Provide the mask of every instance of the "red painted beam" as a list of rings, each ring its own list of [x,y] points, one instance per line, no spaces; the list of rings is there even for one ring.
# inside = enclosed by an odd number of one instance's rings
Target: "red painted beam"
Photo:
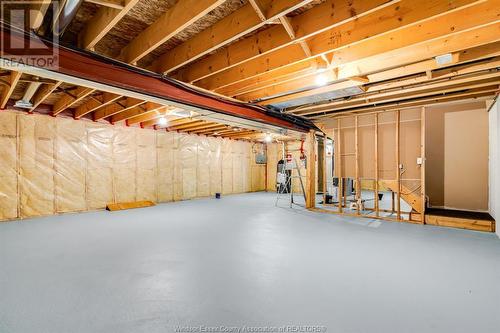
[[[88,80],[168,100],[187,105],[275,126],[305,132],[315,126],[292,116],[283,116],[256,106],[231,101],[193,89],[181,83],[157,74],[150,73],[110,59],[84,51],[76,50],[57,45],[45,40],[41,41],[50,50],[58,47],[59,57],[59,66],[57,70],[49,69],[49,70],[79,78]],[[26,33],[5,27],[0,29],[2,40],[6,43],[22,43],[29,38]],[[9,54],[2,54],[3,58],[8,58]]]

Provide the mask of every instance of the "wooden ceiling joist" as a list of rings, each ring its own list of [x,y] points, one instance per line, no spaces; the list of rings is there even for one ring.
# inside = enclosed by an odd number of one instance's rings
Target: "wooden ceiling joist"
[[[87,2],[96,4],[101,6],[113,8],[121,10],[124,9],[124,1],[122,0],[84,0]]]
[[[127,121],[133,118],[138,117],[149,114],[149,113],[154,112],[163,108],[164,106],[160,104],[151,102],[147,102],[142,105],[132,108],[125,110],[124,111],[114,115],[111,118],[111,123],[115,124],[121,121]]]
[[[95,111],[100,108],[115,102],[123,96],[115,94],[104,92],[97,96],[91,96],[90,100],[76,108],[74,115],[75,119],[79,119],[84,116],[90,113]]]
[[[218,130],[214,131],[214,135],[216,133],[219,135],[234,133],[234,128],[230,126],[229,125],[227,129]],[[204,132],[200,133],[203,134],[204,134]]]
[[[179,125],[186,124],[193,122],[193,119],[191,118],[180,118],[178,119],[172,120],[168,122],[168,125],[171,126],[175,126]]]
[[[349,103],[339,104],[339,105],[313,111],[297,112],[297,114],[303,116],[307,115],[307,116],[324,113],[326,111],[340,111],[356,107],[361,107],[376,106],[385,103],[395,102],[401,100],[418,98],[438,95],[439,94],[447,94],[475,89],[484,88],[488,90],[493,87],[497,87],[500,83],[500,77],[466,84],[451,85],[445,88],[440,87],[436,88],[425,89],[402,93],[388,96],[376,95],[368,99],[357,99]]]
[[[32,112],[50,96],[63,82],[59,81],[53,84],[44,84],[40,87],[39,88],[35,94],[32,100],[32,107],[29,112]]]
[[[222,88],[217,89],[218,93],[228,96],[236,96],[240,95],[267,87],[270,87],[278,84],[282,82],[286,82],[294,80],[298,78],[313,74],[317,74],[319,70],[324,70],[324,62],[319,58],[314,58],[307,61],[294,63],[288,66],[282,67],[245,80],[236,82]],[[283,56],[287,56],[284,53]]]
[[[216,127],[204,130],[195,131],[194,133],[200,135],[213,135],[225,133],[227,132],[228,133],[233,130],[232,129],[231,126],[227,125],[221,125],[220,127]]]
[[[96,44],[120,21],[140,0],[123,0],[123,8],[115,8],[107,6],[101,6],[95,15],[86,25],[84,29],[79,36],[80,47],[87,49],[93,50]]]
[[[170,126],[167,128],[170,130],[185,130],[190,128],[195,127],[201,124],[207,124],[207,122],[203,120],[192,120],[191,122],[184,124],[179,125],[175,125],[169,124]]]
[[[324,55],[333,60],[332,65],[337,66],[381,53],[427,41],[431,39],[447,36],[485,24],[495,22],[498,11],[497,0],[486,2],[467,0],[462,1],[432,0],[419,1],[407,0],[402,1],[362,17],[355,21],[342,24],[312,37],[306,40],[312,52],[312,57],[318,57]],[[197,85],[210,90],[216,90],[230,84],[248,79],[293,63],[304,61],[308,59],[300,46],[293,44],[284,48],[256,58],[234,67],[196,82]],[[475,17],[469,21],[461,19],[467,14],[472,15],[473,12]],[[457,9],[457,3],[462,5]]]
[[[44,17],[52,1],[53,0],[40,0],[33,4],[32,6],[30,24],[30,28],[34,30],[38,29],[41,25],[43,22]]]
[[[94,121],[96,121],[113,116],[120,113],[134,108],[145,103],[145,101],[139,99],[133,98],[127,98],[123,101],[118,101],[101,108],[94,112],[93,117]]]
[[[316,115],[309,118],[314,120],[329,117],[348,114],[352,114],[368,112],[383,111],[387,111],[399,109],[410,108],[439,103],[445,103],[462,100],[482,98],[492,98],[499,90],[499,86],[485,88],[473,89],[469,91],[447,94],[441,94],[438,96],[434,96],[412,99],[405,100],[389,103],[382,105],[363,107],[355,108],[339,111],[332,110],[330,111],[325,111],[321,114]]]
[[[497,93],[500,81],[500,0],[321,0],[249,0],[241,3],[238,9],[222,6],[225,0],[180,0],[173,2],[166,11],[155,16],[155,22],[142,31],[131,31],[133,38],[125,47],[110,43],[110,54],[119,54],[118,60],[134,65],[143,65],[165,47],[168,51],[156,58],[148,69],[163,73],[223,96],[264,105],[290,102],[283,112],[317,121],[341,115],[392,110],[466,99],[485,99]],[[113,123],[125,121],[127,125],[159,128],[186,133],[224,137],[232,139],[263,139],[266,133],[212,122],[208,109],[226,114],[223,122],[237,121],[234,117],[301,131],[310,125],[302,119],[290,121],[254,106],[230,102],[195,91],[173,81],[131,70],[128,66],[106,63],[96,57],[61,47],[58,73],[80,78],[63,84],[60,75],[47,75],[50,80],[38,81],[37,74],[26,70],[25,76],[13,71],[3,72],[0,106],[4,107],[12,96],[21,96],[20,85],[30,84],[29,95],[39,86],[32,100],[34,110],[43,103],[50,105],[55,116],[69,109],[74,110],[74,119],[90,115],[96,121],[106,119]],[[98,5],[96,15],[85,17],[83,29],[72,27],[78,35],[79,45],[90,51],[121,19],[120,30],[140,9],[130,11],[140,0],[84,0]],[[182,104],[189,105],[192,118],[178,118],[172,107],[183,108]],[[207,27],[200,21],[220,6],[215,13],[219,20]],[[193,34],[189,27],[198,25],[198,20],[203,26],[201,32]],[[8,33],[12,41],[26,37]],[[50,1],[42,1],[42,7],[47,5]],[[55,101],[54,94],[62,96]]]
[[[337,80],[344,80],[354,76],[362,75],[390,68],[423,61],[433,57],[447,53],[453,53],[465,49],[472,48],[498,41],[500,33],[500,22],[438,39],[401,49],[391,51],[373,56],[360,61],[344,64],[340,66],[335,74]],[[239,96],[242,100],[252,100],[265,97],[283,94],[294,88],[314,86],[315,74],[310,76],[287,82],[281,86],[280,84]],[[270,104],[297,98],[297,95],[291,94],[286,96],[264,100],[259,104]],[[304,93],[299,93],[301,97],[313,95],[317,94],[318,89],[324,92],[329,89],[323,87],[314,89]],[[336,90],[333,85],[331,91]],[[353,82],[353,85],[362,84]]]
[[[162,108],[157,110],[151,113],[146,114],[127,120],[127,125],[133,125],[139,123],[141,124],[141,127],[145,127],[159,124],[160,120],[160,118],[164,117],[168,115],[168,109],[164,107]]]
[[[216,128],[224,128],[228,126],[216,123],[207,123],[209,124],[205,124],[193,127],[186,130],[187,132],[192,133],[196,133],[200,131],[210,130]]]
[[[252,132],[250,133],[244,134],[240,136],[234,137],[230,137],[233,139],[237,139],[256,140],[262,140],[268,135],[265,133]]]
[[[161,15],[156,21],[140,34],[121,51],[120,59],[128,63],[135,63],[165,42],[201,18],[226,1],[224,0],[183,0],[177,2],[174,6]]]
[[[244,137],[248,135],[256,133],[255,131],[251,130],[244,130],[240,131],[233,131],[233,133],[224,134],[221,136],[229,138],[235,138],[233,139]]]
[[[22,72],[15,71],[11,71],[10,76],[9,74],[8,86],[4,86],[3,89],[1,96],[0,103],[0,109],[4,109],[6,107],[7,103],[12,95],[22,75]]]
[[[363,16],[373,11],[388,5],[388,0],[370,0],[357,2],[340,0],[327,0],[327,1],[301,14],[289,19],[291,29],[289,33],[284,25],[276,25],[222,48],[213,54],[179,71],[175,77],[180,80],[191,83],[235,66],[283,47],[287,46],[340,24]],[[295,35],[295,40],[290,39],[291,31]]]
[[[182,126],[187,125],[188,127],[194,123],[199,123],[203,121],[190,118],[183,118],[181,119],[177,119],[172,121],[168,121],[168,122],[165,127],[168,131],[177,131],[180,126],[182,130]]]
[[[258,1],[260,0],[249,0],[248,2],[252,7],[261,20],[262,21],[267,21],[266,16],[262,7],[261,8],[261,4]]]
[[[158,104],[150,102],[147,102],[145,105],[123,112],[123,114],[126,114],[130,111],[131,112],[137,113],[138,110],[142,110],[142,113],[138,114],[132,117],[127,117],[126,122],[127,125],[131,125],[144,122],[161,117],[166,115],[168,111],[168,107]],[[121,114],[116,115],[116,116],[120,116]],[[115,116],[111,118],[114,119]]]
[[[198,34],[158,58],[154,63],[152,67],[155,71],[167,74],[189,63],[194,61],[207,54],[261,27],[269,21],[272,21],[312,1],[313,0],[275,0],[268,3],[268,7],[263,9],[266,14],[266,21],[262,21],[254,10],[251,4],[247,4]]]
[[[64,96],[55,102],[52,109],[52,113],[54,116],[59,114],[87,97],[96,90],[85,87],[77,87],[76,89],[70,92],[65,92]]]
[[[497,70],[490,72],[483,70],[488,68],[478,65],[475,67],[465,68],[451,73],[439,80],[429,80],[426,75],[422,75],[404,80],[398,80],[393,83],[383,83],[371,86],[367,89],[367,93],[354,96],[348,99],[319,104],[305,107],[303,106],[287,111],[301,116],[318,113],[324,110],[337,108],[343,105],[367,101],[367,100],[375,102],[377,98],[381,98],[424,91],[440,91],[440,89],[444,92],[452,87],[457,87],[457,89],[467,88],[469,86],[483,83],[484,79],[493,82],[500,79],[500,74]],[[495,68],[500,62],[496,61],[490,61],[490,69]],[[473,73],[467,70],[476,68],[479,68],[481,72]],[[453,77],[459,75],[461,77]]]
[[[202,131],[202,130],[195,131],[189,132],[190,134],[203,135],[214,135],[215,133],[219,133],[219,131],[227,129],[228,128],[227,124],[226,126],[222,125],[217,126],[219,127],[215,127],[208,129]]]
[[[444,75],[442,71],[435,72],[441,67],[434,58],[413,62],[414,58],[407,60],[407,58],[402,58],[398,61],[402,63],[410,63],[410,64],[385,70],[380,65],[379,58],[382,62],[383,56],[374,58],[368,63],[356,63],[362,65],[364,70],[373,73],[368,75],[371,82],[377,83],[368,87],[368,91],[375,89],[370,87],[380,87],[376,89],[388,88],[395,83],[389,83],[384,87],[376,82],[385,81],[401,77],[405,77],[429,71],[433,71],[433,76]],[[460,64],[465,64],[487,58],[500,56],[500,42],[496,42],[472,48],[463,50],[458,53]],[[271,104],[333,91],[340,88],[345,88],[345,85],[340,86],[335,83],[330,85],[270,99],[263,101],[262,104]],[[347,66],[339,69],[337,76],[340,78],[353,71]],[[491,68],[491,65],[482,64],[470,68],[470,72]],[[449,70],[454,71],[455,65]],[[378,69],[383,71],[373,72]],[[402,86],[402,82],[396,86]],[[459,73],[466,73],[464,70]],[[356,83],[355,85],[360,85],[360,83]]]
[[[156,129],[165,128],[169,126],[171,121],[170,119],[169,121],[167,116],[167,123],[165,124],[160,124],[159,121],[159,117],[156,118],[150,119],[140,123],[140,125],[142,128],[153,127]]]
[[[290,38],[292,41],[296,41],[296,35],[295,30],[289,18],[285,16],[283,16],[279,18],[279,19],[283,27],[288,34]],[[304,52],[307,57],[311,57],[312,55],[311,49],[305,40],[300,40],[296,42],[300,45]]]

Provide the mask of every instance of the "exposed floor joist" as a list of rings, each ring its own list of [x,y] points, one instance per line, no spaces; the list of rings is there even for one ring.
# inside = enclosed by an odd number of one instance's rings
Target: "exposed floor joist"
[[[158,58],[151,67],[156,71],[164,73],[168,73],[198,59],[203,56],[257,29],[266,23],[274,20],[312,1],[313,0],[275,0],[269,7],[264,9],[266,16],[266,21],[261,20],[250,3],[246,5],[226,17],[207,29],[204,30],[191,39],[176,47]]]

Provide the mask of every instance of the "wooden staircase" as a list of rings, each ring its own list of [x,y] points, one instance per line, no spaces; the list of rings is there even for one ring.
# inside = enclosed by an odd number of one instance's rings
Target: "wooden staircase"
[[[422,217],[423,207],[422,203],[422,199],[420,195],[412,192],[412,191],[402,184],[401,185],[400,194],[402,199],[409,205],[412,207],[412,211],[410,214],[410,220],[417,222],[422,222],[423,224]],[[398,182],[395,180],[384,180],[380,181],[381,185],[386,188],[395,193],[399,192],[398,191]]]

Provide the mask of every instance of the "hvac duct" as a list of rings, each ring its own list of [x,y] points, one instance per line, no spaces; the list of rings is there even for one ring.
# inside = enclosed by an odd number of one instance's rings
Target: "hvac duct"
[[[75,16],[79,8],[83,2],[83,0],[59,0],[59,6],[50,6],[45,14],[43,22],[40,27],[37,31],[38,34],[45,37],[57,36],[61,36],[69,25]]]
[[[16,100],[15,106],[21,108],[26,108],[31,109],[33,106],[31,102],[31,100],[34,95],[42,83],[40,82],[31,82],[28,86],[22,99],[17,101]]]

